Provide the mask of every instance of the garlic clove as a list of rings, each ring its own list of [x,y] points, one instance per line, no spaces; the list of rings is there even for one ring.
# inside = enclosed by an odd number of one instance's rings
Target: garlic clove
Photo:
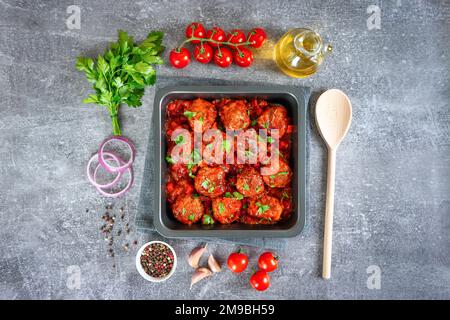
[[[208,265],[209,267],[212,272],[216,273],[221,271],[221,267],[217,260],[216,260],[212,254],[211,254],[208,259]]]
[[[202,247],[202,246],[194,248],[191,252],[188,257],[188,263],[191,267],[196,268],[200,267],[199,266],[199,262],[201,257],[206,250],[207,246],[207,243],[206,245]]]
[[[190,288],[191,287],[192,289],[192,286],[203,279],[212,275],[212,271],[209,269],[205,267],[199,267],[201,268],[197,268],[193,275],[192,275]]]

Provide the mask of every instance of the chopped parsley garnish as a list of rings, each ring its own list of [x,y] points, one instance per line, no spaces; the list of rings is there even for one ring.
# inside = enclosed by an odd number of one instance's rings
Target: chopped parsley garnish
[[[225,193],[224,197],[229,198],[234,198],[238,200],[241,200],[245,197],[242,194],[236,191],[232,193],[228,192]]]
[[[255,119],[251,121],[251,126],[256,126],[258,122],[257,121],[256,119]]]
[[[224,140],[222,143],[222,150],[226,151],[228,154],[230,151],[231,146],[228,140]]]
[[[202,220],[202,224],[209,225],[214,224],[214,220],[210,215],[206,214],[207,215],[204,215]]]
[[[201,185],[204,189],[208,189],[210,184],[210,181],[207,179],[205,179],[201,184]]]
[[[196,112],[188,111],[186,111],[182,114],[185,116],[189,119],[192,119],[196,114]]]
[[[270,176],[271,179],[275,179],[276,176],[288,175],[289,173],[288,171],[284,171],[282,172],[278,172],[277,174],[271,175]]]
[[[247,191],[251,189],[250,188],[248,184],[246,183],[244,183],[243,186],[243,190]]]
[[[199,119],[199,120],[202,124],[204,122],[204,118],[202,115]]]
[[[183,143],[184,141],[184,136],[180,134],[180,135],[177,136],[174,141],[177,145]]]
[[[223,203],[221,202],[219,202],[218,205],[219,213],[222,214],[223,214],[224,210],[225,212],[225,207]]]
[[[267,139],[268,143],[272,143],[273,142],[273,138],[270,136],[268,136]]]
[[[176,163],[173,159],[172,157],[168,156],[165,157],[166,162],[170,164],[174,164]]]
[[[241,200],[245,197],[240,193],[235,191],[234,193],[233,191],[233,195],[237,200]]]
[[[264,123],[263,126],[265,129],[269,129],[269,122],[268,121]]]
[[[259,213],[263,213],[270,209],[270,206],[268,205],[264,205],[259,202],[256,202],[256,206],[258,207],[258,211],[257,212]]]
[[[196,215],[192,214],[188,216],[188,220],[193,221],[195,220],[195,216]]]
[[[246,150],[245,152],[245,156],[248,158],[252,157],[254,154],[251,150]]]

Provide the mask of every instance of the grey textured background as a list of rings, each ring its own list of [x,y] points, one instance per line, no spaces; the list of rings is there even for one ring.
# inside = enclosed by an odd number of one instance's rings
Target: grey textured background
[[[231,1],[191,1],[188,5],[178,1],[62,1],[0,0],[0,162],[0,298],[163,299],[286,298],[345,298],[450,298],[450,62],[450,5],[449,1]],[[320,279],[320,269],[325,180],[325,148],[316,134],[311,137],[310,170],[311,209],[307,228],[301,236],[289,240],[288,250],[282,252],[281,269],[274,274],[272,287],[263,294],[254,292],[247,283],[250,271],[238,277],[225,271],[189,290],[188,282],[191,272],[184,259],[197,241],[171,241],[181,260],[174,277],[162,285],[144,282],[134,269],[134,250],[122,252],[117,244],[114,270],[99,228],[106,201],[87,183],[84,172],[86,161],[110,131],[109,117],[101,107],[83,105],[80,101],[89,91],[89,84],[74,68],[75,56],[82,54],[93,54],[102,50],[108,41],[115,40],[117,28],[123,28],[141,38],[152,28],[166,31],[165,42],[169,48],[182,39],[185,25],[195,20],[229,29],[235,27],[247,29],[257,26],[266,27],[272,40],[291,27],[310,26],[333,43],[335,50],[318,74],[306,80],[291,79],[278,72],[272,61],[259,57],[251,69],[245,70],[234,67],[227,70],[193,64],[187,69],[176,71],[168,66],[160,67],[159,74],[249,80],[262,82],[311,86],[315,92],[336,86],[348,93],[354,108],[353,124],[338,153],[333,262],[333,278],[327,282]],[[154,89],[148,89],[142,109],[122,109],[122,127],[137,145],[136,182],[127,197],[112,202],[115,208],[125,205],[128,219],[134,216],[139,193]],[[81,7],[81,30],[68,30],[65,23],[67,7],[73,3]],[[379,5],[382,11],[381,30],[368,30],[366,8],[372,4]],[[368,290],[366,268],[377,264],[382,271],[381,290]],[[67,267],[77,265],[81,272],[81,289],[69,290]],[[222,260],[235,248],[231,245],[213,245],[209,247]],[[138,239],[141,244],[151,236],[132,233],[127,241]],[[253,265],[260,249],[249,248]]]

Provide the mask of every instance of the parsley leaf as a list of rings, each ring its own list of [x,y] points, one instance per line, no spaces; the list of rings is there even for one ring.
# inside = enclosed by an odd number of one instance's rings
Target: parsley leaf
[[[131,107],[138,107],[142,105],[141,99],[143,96],[145,87],[154,84],[156,80],[156,72],[153,65],[159,65],[164,62],[160,56],[164,49],[162,45],[163,32],[157,31],[149,33],[146,39],[138,46],[135,42],[133,37],[128,35],[125,31],[118,30],[118,41],[114,43],[107,49],[103,55],[98,55],[96,62],[92,58],[82,57],[78,57],[75,65],[76,69],[85,73],[87,80],[91,83],[95,93],[88,96],[83,102],[89,104],[96,104],[104,106],[108,109],[112,122],[114,135],[121,135],[121,130],[118,117],[119,107],[122,104],[126,104]]]
[[[233,192],[233,196],[238,200],[242,200],[244,197],[241,193],[237,192]]]
[[[209,225],[214,224],[214,220],[209,214],[205,214],[202,219],[202,224],[207,225]]]
[[[246,183],[244,183],[243,186],[243,190],[246,191],[250,190],[250,188],[248,184]]]
[[[184,136],[181,134],[177,136],[174,141],[177,145],[183,143],[184,141]]]
[[[195,220],[195,215],[194,214],[190,214],[188,217],[188,220],[193,221]]]
[[[174,164],[176,163],[173,159],[172,157],[168,156],[165,157],[166,162],[170,164]]]
[[[225,209],[225,207],[223,203],[221,202],[219,202],[218,205],[219,213],[222,214],[224,213]]]
[[[190,120],[191,119],[196,115],[196,112],[188,111],[186,111],[182,114],[185,116]]]
[[[257,212],[259,213],[263,213],[270,209],[270,206],[268,205],[264,205],[259,202],[256,202],[256,205],[258,208]]]

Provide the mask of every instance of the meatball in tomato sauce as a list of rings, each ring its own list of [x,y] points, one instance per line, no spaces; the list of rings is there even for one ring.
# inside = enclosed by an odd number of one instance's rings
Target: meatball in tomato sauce
[[[195,127],[195,123],[198,122],[202,125],[202,133],[209,129],[215,124],[216,120],[217,114],[215,106],[211,103],[203,99],[199,98],[193,101],[192,104],[186,106],[183,114],[187,117],[189,124],[194,131]]]
[[[166,184],[167,200],[171,203],[173,203],[179,196],[184,195],[189,195],[193,194],[194,190],[194,186],[193,185],[190,181],[189,179],[183,179],[176,182],[171,181]]]
[[[212,205],[213,213],[215,220],[216,220],[223,224],[229,224],[233,222],[238,220],[240,216],[240,211],[242,206],[242,202],[235,198],[222,197],[218,197],[213,200]]]
[[[207,167],[202,168],[198,171],[194,181],[195,188],[200,195],[208,196],[213,198],[221,195],[225,192],[226,188],[226,181],[225,179],[226,173],[223,167]]]
[[[204,212],[204,208],[202,202],[199,197],[192,195],[186,195],[182,196],[179,196],[173,204],[172,207],[173,214],[176,219],[182,223],[190,225],[200,220]]]
[[[260,197],[251,199],[248,206],[247,214],[255,218],[262,219],[266,219],[270,222],[275,222],[280,220],[283,209],[282,205],[278,199],[272,196],[267,195],[263,195]]]
[[[263,175],[263,179],[267,186],[274,188],[279,188],[287,186],[291,181],[292,175],[292,171],[287,163],[279,158],[278,165],[274,162],[269,166],[263,167],[271,173],[267,175]]]
[[[279,138],[281,138],[285,133],[287,129],[288,125],[288,118],[286,109],[282,106],[272,106],[265,110],[262,114],[257,120],[259,127],[263,129],[279,129]]]
[[[264,191],[264,183],[262,177],[256,169],[252,167],[245,167],[237,176],[236,187],[239,192],[246,197],[252,197],[256,196],[260,194]]]
[[[249,112],[247,106],[245,102],[241,100],[234,100],[236,101],[231,101],[222,107],[220,114],[222,122],[225,128],[229,130],[234,130],[245,129],[250,125],[251,121],[249,116]]]

